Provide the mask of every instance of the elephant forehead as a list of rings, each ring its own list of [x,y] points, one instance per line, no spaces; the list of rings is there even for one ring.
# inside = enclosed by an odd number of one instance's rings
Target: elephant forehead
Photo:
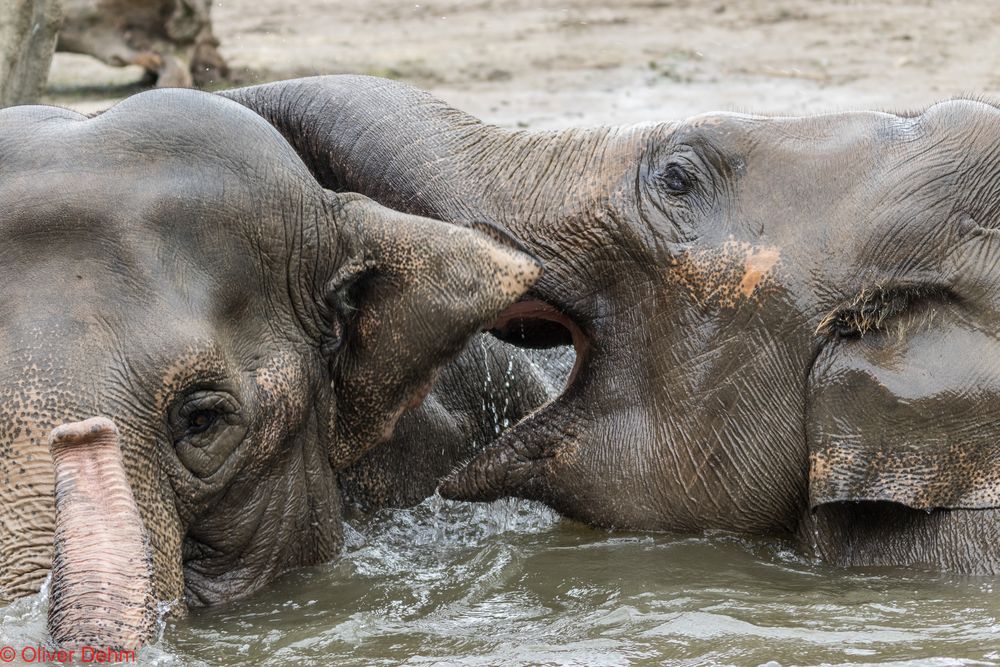
[[[322,204],[323,193],[282,137],[267,122],[233,102],[195,91],[168,90],[136,95],[92,119],[50,107],[17,107],[0,112],[0,284],[0,304],[27,299],[37,303],[48,294],[51,308],[62,308],[67,294],[87,296],[74,302],[76,309],[105,295],[107,304],[127,294],[134,301],[150,302],[149,292],[163,293],[165,285],[175,285],[179,300],[196,301],[204,294],[214,303],[241,305],[245,295],[262,291],[257,281],[276,282],[289,250],[288,229]]]
[[[852,151],[874,146],[879,139],[905,138],[912,123],[912,118],[876,111],[854,111],[800,116],[760,115],[726,112],[710,112],[690,117],[670,131],[672,141],[677,144],[697,148],[706,144],[723,156],[755,154],[760,155],[779,150],[785,159],[799,152],[805,157],[838,150]]]
[[[292,148],[270,124],[240,105],[214,95],[191,90],[167,89],[138,94],[91,118],[47,106],[16,107],[0,111],[0,184],[19,177],[29,178],[51,187],[54,182],[77,179],[104,195],[142,188],[147,194],[157,179],[170,176],[169,183],[176,184],[178,174],[187,174],[193,182],[221,178],[235,195],[242,188],[280,193],[283,187],[320,189]]]
[[[858,275],[866,272],[883,281],[907,275],[940,276],[961,245],[982,246],[980,231],[996,229],[1000,208],[1000,110],[989,104],[968,100],[955,100],[934,105],[920,113],[901,115],[877,112],[850,112],[804,117],[760,117],[713,113],[691,119],[681,131],[681,144],[694,147],[703,162],[712,166],[707,172],[713,188],[730,199],[730,227],[738,237],[757,236],[783,247],[782,260],[787,267],[798,267],[799,273],[819,276],[828,283],[856,285]]]
[[[669,131],[671,142],[676,145],[710,148],[715,157],[739,161],[740,169],[774,181],[791,179],[791,189],[786,182],[786,189],[800,195],[801,184],[808,183],[837,190],[850,183],[850,173],[865,178],[875,171],[884,176],[901,165],[912,163],[937,172],[990,166],[995,169],[999,156],[996,150],[1000,140],[1000,107],[978,100],[956,99],[935,104],[919,112],[901,114],[875,111],[853,111],[801,116],[759,115],[714,112],[691,117]],[[823,178],[817,181],[816,172],[822,172]],[[898,186],[905,187],[906,181],[899,181]]]

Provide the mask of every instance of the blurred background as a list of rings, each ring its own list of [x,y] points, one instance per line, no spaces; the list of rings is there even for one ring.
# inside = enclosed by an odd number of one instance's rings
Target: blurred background
[[[378,0],[205,0],[218,50],[230,69],[225,79],[215,72],[203,86],[210,89],[315,74],[351,72],[383,76],[412,83],[479,117],[508,126],[545,127],[669,120],[715,109],[794,114],[857,108],[910,109],[956,95],[1000,95],[1000,2],[929,0],[420,0],[413,2]],[[85,54],[56,53],[41,101],[85,111],[97,110],[146,87],[141,66],[112,68]],[[96,0],[62,0],[70,5],[95,4]],[[103,1],[106,6],[127,5],[129,0]]]

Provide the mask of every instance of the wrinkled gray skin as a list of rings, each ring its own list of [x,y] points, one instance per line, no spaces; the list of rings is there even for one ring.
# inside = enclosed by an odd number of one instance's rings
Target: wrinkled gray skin
[[[187,90],[164,90],[136,95],[94,118],[51,107],[16,107],[0,112],[0,478],[0,602],[37,591],[53,561],[53,533],[58,533],[56,563],[66,565],[50,603],[60,610],[52,635],[72,645],[101,635],[74,635],[74,628],[118,608],[105,598],[95,606],[75,596],[115,560],[109,550],[147,542],[151,553],[151,589],[156,600],[205,605],[249,594],[288,568],[330,560],[342,546],[342,514],[337,475],[391,437],[400,413],[422,401],[438,368],[459,354],[473,335],[525,292],[541,272],[539,264],[492,230],[479,231],[392,211],[356,194],[338,194],[322,189],[287,142],[257,114],[218,96]],[[134,503],[145,537],[134,530],[118,539],[114,523],[99,515],[111,537],[94,545],[80,502],[98,508],[110,501],[130,523],[127,506]],[[59,515],[73,524],[57,530],[53,494],[54,474],[63,480]],[[142,569],[142,554],[131,554],[128,567]],[[88,627],[119,627],[121,620],[111,618]]]
[[[528,300],[497,320],[496,334],[528,347],[574,342],[578,363],[564,394],[510,430],[441,487],[447,497],[484,501],[508,495],[541,500],[570,516],[598,526],[683,531],[718,529],[795,537],[821,557],[845,565],[901,564],[971,573],[1000,573],[1000,421],[1000,296],[1000,110],[987,103],[955,99],[912,115],[864,112],[797,118],[715,113],[667,124],[521,133],[490,126],[406,85],[365,77],[319,77],[227,92],[280,128],[326,188],[360,191],[394,208],[450,220],[490,222],[512,233],[544,262],[547,270]]]

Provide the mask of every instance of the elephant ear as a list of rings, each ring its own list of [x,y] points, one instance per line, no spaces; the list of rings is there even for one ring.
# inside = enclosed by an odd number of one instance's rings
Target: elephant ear
[[[524,294],[541,277],[541,263],[523,251],[505,243],[500,235],[491,237],[475,230],[394,211],[357,195],[347,196],[348,204],[338,207],[347,223],[356,227],[357,257],[348,268],[349,280],[335,279],[328,288],[327,300],[345,313],[346,326],[335,363],[336,437],[329,456],[336,471],[344,468],[374,446],[389,439],[402,412],[421,403],[431,387],[436,369],[455,358],[473,335]]]
[[[1000,344],[995,335],[995,322],[986,328],[964,314],[958,304],[943,303],[933,306],[933,327],[927,326],[932,316],[923,312],[904,319],[893,334],[874,333],[830,347],[818,359],[811,374],[807,431],[810,452],[809,497],[811,509],[838,503],[888,502],[918,510],[992,509],[1000,507],[1000,421],[995,408],[1000,400]]]

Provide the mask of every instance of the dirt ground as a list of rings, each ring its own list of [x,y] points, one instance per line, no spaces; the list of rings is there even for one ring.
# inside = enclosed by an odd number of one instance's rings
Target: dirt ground
[[[1000,1],[890,0],[866,2],[850,0],[409,0],[217,0],[213,9],[214,25],[237,81],[245,83],[324,73],[354,72],[387,76],[415,84],[484,119],[507,125],[539,128],[603,123],[616,124],[673,119],[715,109],[795,114],[858,108],[912,109],[954,95],[1000,95]],[[46,101],[87,111],[97,109],[138,90],[139,70],[108,68],[84,56],[56,54]]]

